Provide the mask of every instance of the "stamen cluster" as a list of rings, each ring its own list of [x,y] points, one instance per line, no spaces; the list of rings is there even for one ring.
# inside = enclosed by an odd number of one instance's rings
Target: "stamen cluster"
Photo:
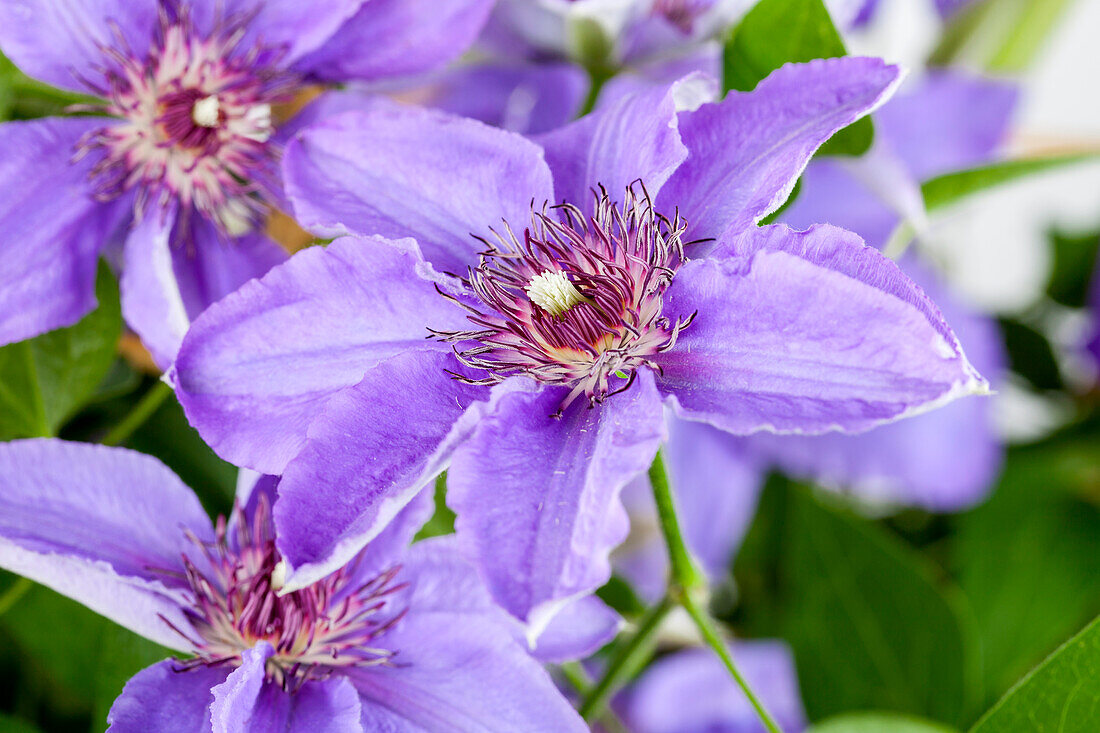
[[[267,677],[289,690],[297,690],[307,679],[323,679],[339,668],[391,664],[396,652],[378,647],[373,643],[404,616],[404,611],[392,611],[393,595],[407,586],[394,582],[401,568],[395,566],[362,582],[357,579],[357,560],[309,587],[281,594],[287,568],[275,546],[270,506],[262,496],[251,524],[240,520],[234,538],[229,537],[223,517],[219,522],[214,543],[191,539],[202,552],[195,560],[184,556],[185,576],[193,594],[194,606],[186,611],[194,633],[172,627],[192,643],[198,657],[182,664],[183,670],[202,665],[240,665],[242,653],[264,640],[276,650],[267,663]]]
[[[105,155],[93,170],[99,199],[110,200],[133,188],[139,189],[135,210],[141,214],[153,202],[162,207],[175,197],[186,212],[192,205],[228,235],[240,235],[253,227],[274,189],[275,153],[268,141],[272,134],[271,105],[289,96],[295,78],[276,67],[284,51],[257,46],[242,47],[248,16],[237,16],[218,22],[208,36],[199,35],[187,14],[171,13],[162,6],[159,27],[151,50],[136,55],[118,31],[115,48],[103,45],[102,82],[84,81],[92,91],[108,100],[101,108],[84,108],[121,118],[119,122],[96,131],[83,140],[78,156],[100,149]]]
[[[612,202],[604,190],[596,194],[595,213],[588,218],[574,205],[566,204],[532,212],[532,223],[519,240],[505,221],[505,234],[494,232],[495,242],[479,238],[486,246],[477,268],[470,270],[464,282],[477,297],[482,308],[454,300],[469,311],[476,330],[432,333],[453,343],[459,360],[470,369],[488,372],[485,378],[454,377],[473,384],[496,384],[513,375],[527,375],[543,383],[572,387],[558,414],[583,392],[591,406],[630,387],[640,367],[660,368],[649,357],[673,347],[679,331],[689,325],[691,316],[672,323],[662,313],[663,295],[683,260],[682,235],[686,226],[677,215],[671,220],[656,213],[644,188],[638,183],[629,187],[622,207]]]

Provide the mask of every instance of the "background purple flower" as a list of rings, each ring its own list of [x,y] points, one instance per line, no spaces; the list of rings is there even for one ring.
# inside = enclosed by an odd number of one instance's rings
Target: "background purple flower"
[[[0,142],[6,151],[0,185],[0,224],[9,234],[1,252],[6,265],[0,278],[0,345],[75,322],[94,306],[95,262],[104,251],[122,265],[122,305],[127,322],[139,333],[162,368],[170,362],[190,320],[208,305],[286,257],[282,250],[256,230],[270,206],[282,203],[277,160],[282,143],[272,124],[272,107],[309,80],[343,81],[422,71],[452,59],[472,41],[490,8],[491,0],[459,0],[440,12],[432,0],[331,0],[307,6],[293,2],[139,0],[96,0],[77,4],[14,0],[0,7],[0,49],[29,75],[48,83],[104,99],[87,110],[107,115],[7,123],[0,127]]]
[[[458,558],[447,538],[405,547],[433,509],[429,496],[410,503],[371,544],[333,574],[295,592],[278,593],[286,576],[269,517],[276,481],[264,477],[242,501],[228,523],[212,527],[194,495],[157,460],[131,451],[46,439],[0,444],[0,565],[58,590],[158,643],[196,656],[182,661],[168,658],[131,678],[108,716],[113,731],[210,730],[221,731],[500,730],[584,730],[583,724],[540,667],[514,639],[512,624],[494,605],[471,567]]]
[[[600,585],[608,577],[607,553],[627,532],[618,490],[647,467],[665,432],[663,406],[731,432],[860,430],[982,387],[933,305],[893,264],[846,232],[826,227],[803,233],[754,225],[783,201],[817,145],[880,102],[897,80],[897,70],[870,59],[837,59],[783,67],[752,92],[683,112],[676,106],[697,79],[629,98],[533,142],[512,134],[435,112],[378,103],[371,112],[338,115],[300,134],[285,157],[288,188],[302,223],[327,237],[352,232],[416,238],[416,243],[350,238],[307,252],[227,298],[195,324],[171,376],[191,422],[221,455],[261,471],[284,474],[275,514],[293,585],[324,574],[348,558],[450,461],[448,504],[456,510],[459,544],[477,563],[498,601],[537,632],[566,602]],[[598,185],[617,196],[639,178],[632,202],[587,204]],[[621,328],[614,350],[562,341],[578,334],[594,343]],[[586,208],[538,213],[543,202],[564,200]],[[502,219],[517,233],[531,223],[530,241],[512,242]],[[465,284],[439,271],[461,272],[470,267]]]

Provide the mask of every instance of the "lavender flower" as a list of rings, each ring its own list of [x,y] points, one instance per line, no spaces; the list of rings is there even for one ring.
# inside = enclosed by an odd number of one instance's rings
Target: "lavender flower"
[[[429,495],[414,501],[371,544],[327,577],[295,590],[284,588],[286,565],[279,552],[270,509],[277,481],[267,476],[241,497],[232,517],[212,527],[194,495],[156,459],[129,451],[46,439],[0,444],[0,565],[49,586],[154,641],[193,656],[159,662],[130,679],[108,717],[111,731],[243,731],[478,730],[585,730],[582,722],[538,665],[514,639],[510,621],[492,603],[472,568],[459,559],[447,539],[406,545],[433,510]]]
[[[491,0],[457,0],[441,12],[431,0],[329,0],[317,3],[193,0],[105,0],[61,5],[43,0],[13,0],[0,6],[0,48],[27,73],[47,83],[97,96],[104,101],[82,108],[95,116],[14,122],[0,126],[0,143],[6,152],[0,176],[0,223],[7,234],[1,253],[6,265],[0,277],[0,345],[74,322],[93,307],[96,257],[103,251],[121,262],[123,314],[162,366],[169,364],[191,319],[209,304],[286,258],[281,249],[257,230],[269,209],[282,203],[277,160],[284,138],[273,125],[272,108],[311,81],[377,77],[426,69],[454,57],[472,41],[491,7]]]
[[[826,226],[802,232],[754,225],[783,201],[817,145],[879,103],[898,80],[898,70],[877,60],[847,58],[784,67],[751,92],[684,112],[676,104],[694,96],[696,79],[630,98],[532,142],[519,136],[434,112],[379,103],[373,112],[340,115],[302,134],[288,149],[284,170],[299,219],[320,233],[369,232],[417,241],[351,237],[305,252],[219,303],[195,324],[170,375],[190,420],[222,455],[284,478],[274,513],[290,588],[314,581],[349,559],[430,479],[450,462],[448,503],[456,510],[458,541],[504,607],[537,631],[565,602],[600,585],[608,575],[607,553],[627,532],[618,491],[648,465],[665,434],[664,408],[732,433],[860,431],[986,388],[934,306],[894,264],[847,232]]]

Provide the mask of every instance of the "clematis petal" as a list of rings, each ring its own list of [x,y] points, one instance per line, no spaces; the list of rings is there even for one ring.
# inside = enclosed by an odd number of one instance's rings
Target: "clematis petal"
[[[268,0],[259,4],[246,0],[230,0],[223,5],[232,11],[253,13],[247,25],[246,43],[259,38],[265,45],[286,48],[286,54],[281,61],[290,66],[314,50],[326,47],[336,33],[356,16],[365,0],[321,0],[309,3],[302,3],[297,0]],[[203,0],[203,5],[213,6],[216,14],[220,0]],[[297,64],[296,68],[310,68],[308,63]]]
[[[152,2],[134,2],[130,0],[7,0],[0,4],[0,50],[23,71],[30,76],[58,87],[80,91],[88,91],[75,74],[94,75],[94,67],[104,61],[101,46],[118,47],[116,32],[121,34],[130,48],[138,52],[148,51],[157,22],[158,3]]]
[[[498,603],[529,626],[529,638],[535,639],[568,600],[595,589],[610,577],[608,554],[626,535],[627,520],[618,498],[623,485],[647,468],[665,434],[663,414],[651,374],[643,370],[631,390],[611,397],[597,409],[575,404],[558,419],[551,417],[566,396],[564,388],[537,388],[524,378],[508,381],[494,389],[493,404],[469,440],[456,451],[448,477],[448,504],[457,513],[456,530],[463,551],[476,563]]]
[[[545,671],[514,639],[498,608],[493,606],[474,569],[457,557],[448,537],[416,544],[402,570],[413,587],[407,615],[379,640],[397,652],[394,665],[358,668],[348,673],[363,698],[364,724],[389,724],[394,730],[439,731],[493,731],[501,733],[522,730],[587,731],[579,716],[556,689]]]
[[[373,365],[400,352],[447,349],[445,345],[426,339],[426,325],[463,330],[467,324],[461,311],[435,292],[433,276],[411,242],[390,242],[377,238],[344,238],[324,248],[309,248],[209,308],[199,317],[185,338],[177,360],[168,375],[192,424],[215,450],[228,460],[266,473],[279,474],[305,444],[307,427],[334,394],[358,383]]]
[[[284,471],[274,512],[280,551],[292,568],[286,588],[299,588],[320,579],[346,564],[399,513],[445,467],[455,444],[467,435],[483,408],[475,406],[468,417],[462,417],[488,390],[454,380],[444,369],[458,369],[458,363],[449,351],[400,353],[370,368],[360,383],[335,395],[309,428],[303,449]]]
[[[676,319],[697,311],[697,318],[681,335],[674,349],[653,358],[664,370],[658,384],[681,416],[704,421],[730,432],[744,434],[760,431],[813,434],[834,430],[855,432],[938,406],[965,395],[988,393],[988,386],[969,363],[949,327],[926,295],[889,260],[850,233],[825,225],[799,233],[782,226],[752,229],[726,248],[728,258],[691,261],[680,269],[665,298],[666,315]]]
[[[0,444],[0,564],[75,599],[95,611],[171,649],[190,647],[157,616],[162,614],[181,628],[188,628],[180,611],[183,583],[160,571],[181,571],[181,553],[194,549],[183,533],[188,530],[205,542],[214,539],[210,521],[193,493],[174,474],[154,458],[129,450],[47,439],[33,439]]]
[[[961,400],[924,415],[886,425],[860,435],[784,436],[757,435],[747,439],[749,449],[776,462],[784,471],[851,492],[868,500],[923,507],[933,511],[954,511],[973,504],[984,496],[1003,463],[1003,449],[993,427],[992,400]],[[996,384],[1005,367],[1006,358],[995,321],[972,311],[957,301],[927,268],[908,257],[899,264],[938,304],[946,320],[951,323],[970,361]]]
[[[836,132],[872,111],[888,97],[902,77],[899,69],[878,59],[847,57],[784,65],[748,93],[731,92],[724,101],[682,115],[679,132],[690,154],[666,185],[658,199],[659,210],[670,211],[677,207],[689,223],[688,237],[725,239],[756,223],[783,204],[813,153]]]
[[[143,733],[172,730],[191,731],[210,731],[210,708],[213,698],[211,690],[225,680],[229,670],[225,668],[200,666],[185,672],[178,671],[178,663],[172,659],[167,659],[146,668],[130,679],[108,714],[109,732],[114,733]]]
[[[589,84],[587,75],[580,67],[566,63],[533,64],[489,62],[455,69],[432,79],[424,90],[428,96],[425,104],[455,114],[508,130],[526,134],[542,133],[566,124],[575,118],[582,107]]]
[[[553,200],[552,180],[540,148],[518,135],[440,112],[378,102],[370,113],[350,112],[328,120],[300,134],[287,148],[284,160],[286,187],[300,224],[325,236],[350,232],[417,238],[427,260],[441,270],[460,273],[476,261],[476,254],[484,247],[470,235],[489,236],[488,227],[499,226],[503,217],[519,230],[529,222],[531,203]]]
[[[651,665],[628,692],[623,709],[631,729],[643,733],[680,733],[684,731],[754,731],[762,728],[757,714],[719,659],[709,650],[699,648],[682,651],[663,657]],[[788,648],[779,641],[752,641],[731,643],[731,651],[740,670],[783,731],[801,731],[806,725],[793,659]]]
[[[589,210],[593,197],[592,190],[601,185],[614,197],[620,196],[633,181],[641,178],[650,195],[656,198],[662,186],[689,154],[677,130],[678,98],[690,94],[693,86],[713,87],[712,81],[698,75],[665,86],[626,96],[562,128],[534,138],[545,149],[547,162],[554,176],[555,192],[558,198]]]
[[[313,76],[328,81],[368,80],[414,74],[440,67],[457,57],[472,44],[486,20],[494,0],[450,0],[443,4],[436,0],[371,0],[363,3],[361,9],[319,48],[299,62],[299,68],[310,71]],[[289,5],[295,5],[294,0],[284,0]]]
[[[18,341],[76,322],[97,304],[94,293],[97,255],[127,211],[129,203],[102,204],[93,199],[88,177],[94,160],[71,161],[78,139],[108,122],[91,117],[11,122],[0,125],[0,146],[5,152],[0,162],[0,231],[4,232],[0,253],[0,344]],[[12,11],[5,2],[0,14]]]
[[[292,694],[266,677],[265,663],[276,652],[268,642],[262,641],[242,654],[242,663],[223,682],[212,689],[213,701],[209,709],[212,733],[267,733],[271,731],[304,731],[323,733],[357,733],[361,731],[359,694],[344,676],[335,676],[322,680],[310,680]]]
[[[548,663],[560,663],[587,658],[596,652],[615,637],[624,624],[622,617],[596,596],[588,595],[577,599],[565,605],[554,617],[536,640],[532,654],[541,661]]]

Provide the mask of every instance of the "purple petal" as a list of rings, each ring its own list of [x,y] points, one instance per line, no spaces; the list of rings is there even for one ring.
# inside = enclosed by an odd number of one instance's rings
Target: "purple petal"
[[[887,98],[901,78],[900,70],[878,59],[847,57],[784,65],[748,93],[731,92],[724,101],[681,115],[680,134],[690,152],[687,161],[676,171],[659,198],[660,210],[671,211],[677,206],[689,223],[689,237],[727,238],[758,222],[784,202],[813,153],[834,133],[872,111]]]
[[[881,427],[858,436],[828,435],[812,437],[759,435],[748,439],[752,450],[776,461],[785,471],[852,492],[871,500],[920,506],[933,511],[953,511],[971,505],[985,496],[1003,461],[1003,451],[994,429],[991,399],[960,400],[930,413]],[[970,361],[996,383],[1006,364],[997,324],[957,303],[928,269],[906,260],[905,269],[941,307],[944,317],[951,323]]]
[[[192,320],[210,305],[286,259],[286,253],[262,234],[253,234],[225,242],[210,223],[195,216],[188,224],[190,231],[186,244],[173,240],[174,214],[150,214],[133,229],[126,242],[120,287],[123,313],[129,326],[139,335],[159,366],[164,370],[170,365]]]
[[[487,396],[487,389],[458,382],[443,370],[460,366],[450,352],[418,352],[395,355],[371,368],[360,383],[335,395],[309,428],[305,445],[298,456],[288,465],[282,479],[275,514],[279,549],[293,569],[287,580],[287,588],[302,587],[342,567],[388,524],[417,493],[444,469],[455,444],[468,434],[481,411],[476,407],[467,418],[460,419],[478,399]]]
[[[5,0],[0,6],[0,50],[29,76],[59,87],[86,92],[85,86],[77,80],[74,72],[86,75],[95,73],[93,67],[106,59],[99,46],[120,48],[115,29],[121,32],[126,44],[138,54],[149,51],[157,21],[157,3],[126,0]]]
[[[326,247],[309,248],[212,306],[199,317],[186,337],[172,371],[168,372],[190,421],[217,452],[231,462],[277,475],[305,444],[307,427],[335,393],[358,383],[373,365],[400,352],[447,349],[443,344],[427,340],[426,324],[459,330],[467,326],[461,310],[435,292],[431,275],[411,242],[390,242],[377,238],[344,238]]]
[[[403,570],[413,589],[406,617],[378,641],[396,652],[395,665],[353,669],[349,674],[361,694],[365,720],[380,726],[383,721],[397,730],[452,731],[524,731],[528,730],[583,731],[588,729],[555,687],[546,672],[513,638],[509,628],[490,601],[473,568],[456,557],[450,542],[431,541],[415,545]]]
[[[171,658],[144,669],[128,681],[120,696],[116,699],[108,715],[109,732],[114,733],[148,733],[152,731],[210,731],[210,705],[213,700],[211,689],[225,681],[229,669],[222,667],[214,668],[202,666],[186,671],[177,671],[178,663]]]
[[[669,439],[664,449],[665,462],[677,507],[677,512],[689,549],[715,584],[726,578],[733,556],[753,518],[764,477],[757,460],[749,455],[737,438],[703,423],[674,419],[669,423]],[[631,519],[631,536],[614,554],[615,566],[643,598],[656,602],[665,591],[668,563],[665,543],[659,532],[651,487],[646,477],[640,477],[624,490],[623,500]]]
[[[839,161],[827,159],[813,161],[802,174],[800,194],[782,214],[780,220],[795,229],[806,229],[818,223],[827,223],[856,233],[869,244],[878,248],[884,247],[898,222],[898,214],[891,210],[883,200],[856,179]]]
[[[508,611],[528,624],[530,636],[534,639],[566,601],[601,586],[610,576],[608,553],[627,533],[627,520],[618,498],[623,485],[647,468],[665,433],[662,408],[649,371],[643,371],[630,391],[614,396],[593,410],[576,402],[559,420],[552,417],[567,392],[562,388],[537,388],[526,380],[516,380],[496,387],[490,409],[469,440],[456,451],[448,477],[448,503],[457,514],[456,532],[464,552],[475,561],[495,598]]]
[[[689,78],[671,85],[627,96],[565,127],[535,138],[545,149],[547,162],[554,176],[555,191],[559,201],[567,201],[586,209],[592,203],[594,187],[602,186],[613,196],[620,196],[633,181],[641,178],[651,196],[656,197],[661,187],[689,154],[677,130],[677,98],[687,88],[704,82],[696,78]]]
[[[272,645],[262,641],[242,654],[242,664],[212,690],[214,700],[210,707],[212,733],[267,733],[271,731],[282,731],[308,733],[360,733],[360,702],[358,692],[344,676],[334,676],[328,679],[309,681],[292,694],[266,678],[265,663],[274,653]]]
[[[565,125],[576,117],[584,101],[588,87],[588,76],[580,67],[568,63],[534,64],[485,63],[456,69],[433,79],[427,88],[427,105],[464,117],[471,118],[504,129],[526,134],[537,134]]]
[[[180,581],[159,571],[180,571],[182,552],[194,549],[183,533],[189,530],[202,540],[214,539],[210,521],[193,493],[165,466],[152,457],[124,449],[46,439],[35,439],[0,444],[0,564],[77,600],[97,612],[157,642],[176,649],[189,646],[157,616],[163,614],[181,628],[188,628],[178,607],[185,600]]]
[[[76,322],[96,305],[94,292],[97,254],[109,238],[129,204],[103,205],[92,198],[88,178],[94,160],[87,158],[77,163],[71,162],[78,139],[107,122],[98,118],[45,119],[25,122],[10,122],[0,125],[0,146],[5,151],[0,163],[0,229],[5,233],[0,249],[0,344],[15,342]],[[13,11],[11,5],[3,2],[0,15]]]
[[[914,88],[898,95],[882,108],[876,117],[878,132],[887,138],[906,162],[915,177],[921,180],[986,161],[1006,137],[1012,112],[1018,97],[1017,87],[1010,82],[988,79],[957,71],[944,70],[931,73],[920,80]]]
[[[353,79],[373,79],[413,74],[441,66],[455,58],[469,47],[486,21],[494,0],[450,0],[443,4],[435,0],[370,0],[362,4],[360,11],[321,47],[301,61],[298,66],[319,78],[330,81],[345,81]],[[292,0],[283,0],[288,4],[300,5],[304,16],[307,6]],[[287,33],[295,29],[288,26]]]
[[[835,430],[854,432],[935,407],[962,396],[988,393],[988,385],[966,360],[953,333],[925,294],[889,260],[850,233],[825,225],[799,233],[780,225],[749,230],[726,250],[729,258],[691,261],[680,269],[665,298],[666,315],[674,319],[697,311],[697,319],[682,333],[674,349],[653,358],[665,371],[658,384],[682,416],[707,422],[737,435],[761,431],[811,434]]]
[[[751,705],[715,654],[711,650],[698,648],[682,651],[663,657],[649,667],[627,693],[625,716],[632,730],[642,733],[682,733],[686,731],[728,731],[732,733],[753,733],[765,730]],[[731,644],[731,652],[740,670],[782,730],[793,733],[805,729],[806,723],[792,657],[786,646],[778,641],[748,641]]]
[[[502,217],[518,229],[528,225],[532,200],[540,204],[553,198],[552,180],[540,148],[521,136],[435,111],[378,102],[372,113],[345,113],[301,133],[288,147],[283,163],[288,196],[303,227],[329,236],[351,231],[393,237],[413,236],[419,242],[427,259],[442,271],[463,272],[483,247],[470,234],[489,235],[489,227],[499,227]]]
[[[231,0],[229,5],[246,12],[255,11],[248,24],[248,38],[261,40],[264,45],[285,47],[287,52],[282,62],[289,65],[311,52],[327,46],[333,36],[355,16],[365,0],[323,0],[307,3],[296,0],[267,0],[258,4],[250,0]],[[300,65],[308,68],[308,61]]]
[[[589,595],[568,603],[558,612],[537,639],[533,654],[540,661],[548,663],[559,663],[577,660],[589,657],[612,640],[623,626],[623,618],[596,596]]]
[[[687,53],[670,57],[662,56],[644,64],[632,64],[608,80],[600,91],[598,99],[598,108],[613,104],[623,97],[659,88],[663,88],[692,73],[696,72],[712,79],[720,79],[722,74],[721,48],[716,44],[708,44],[694,49]]]

